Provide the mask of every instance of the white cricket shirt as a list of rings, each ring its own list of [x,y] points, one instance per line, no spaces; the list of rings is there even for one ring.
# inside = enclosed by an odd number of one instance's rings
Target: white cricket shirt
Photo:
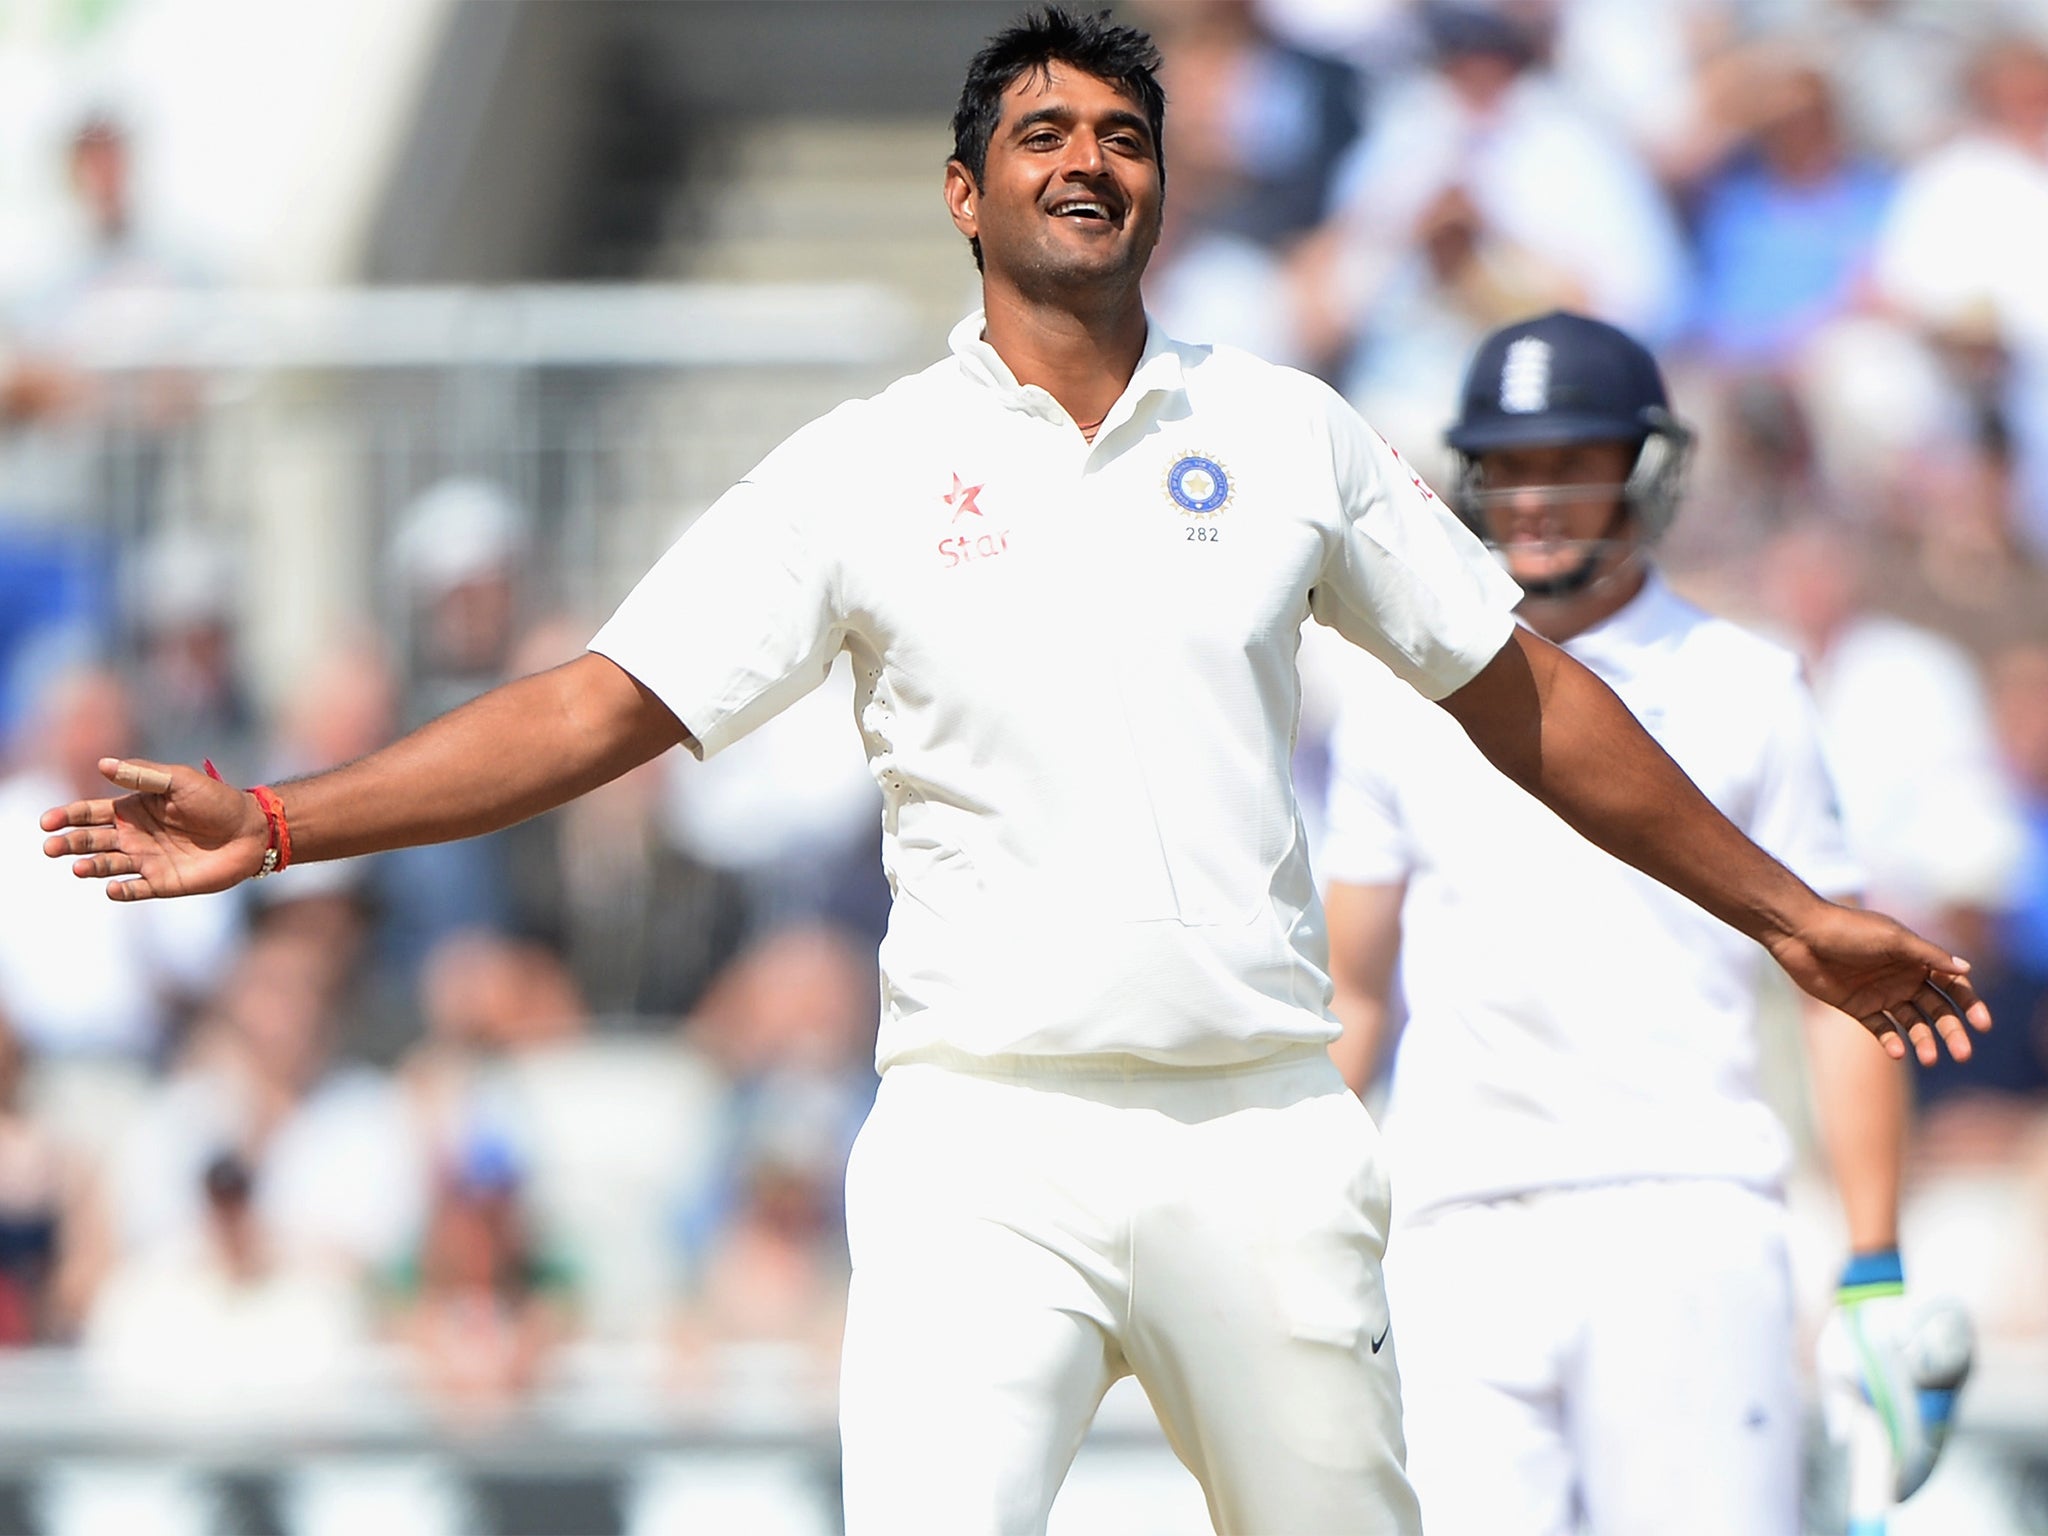
[[[1341,399],[1314,379],[1228,350],[1180,345],[1153,329],[1132,380],[1089,445],[1050,393],[1020,384],[982,337],[978,313],[954,331],[950,358],[802,428],[704,514],[653,568],[591,643],[661,697],[709,755],[818,684],[840,649],[852,654],[856,719],[883,796],[884,864],[896,898],[884,946],[879,1060],[1126,1053],[1172,1064],[1224,1065],[1331,1038],[1323,930],[1288,771],[1300,691],[1294,661],[1304,619],[1330,623],[1432,697],[1466,683],[1506,642],[1518,593],[1482,548]]]
[[[1398,1203],[1404,1217],[1440,1204],[1538,1189],[1649,1177],[1720,1177],[1774,1191],[1786,1165],[1787,1138],[1758,1090],[1757,988],[1766,952],[1689,901],[1596,848],[1491,767],[1444,711],[1420,705],[1377,670],[1363,665],[1336,732],[1323,874],[1354,885],[1407,881],[1399,975],[1408,1010],[1385,1114]],[[1654,574],[1629,606],[1564,646],[1605,681],[1733,823],[1821,893],[1838,897],[1858,890],[1862,877],[1847,851],[1811,701],[1792,655],[1681,600]]]

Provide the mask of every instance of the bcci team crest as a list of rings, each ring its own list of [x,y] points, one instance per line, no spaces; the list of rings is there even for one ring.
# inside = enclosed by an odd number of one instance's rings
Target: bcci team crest
[[[1229,504],[1235,490],[1224,467],[1214,459],[1200,454],[1186,454],[1175,461],[1167,471],[1164,485],[1170,498],[1188,515],[1207,518],[1220,514]]]

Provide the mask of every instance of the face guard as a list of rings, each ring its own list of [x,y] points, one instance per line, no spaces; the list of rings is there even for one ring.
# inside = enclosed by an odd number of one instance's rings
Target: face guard
[[[1559,508],[1592,499],[1609,500],[1616,509],[1604,532],[1595,539],[1546,539],[1539,541],[1546,549],[1572,548],[1581,555],[1578,565],[1556,576],[1537,580],[1516,577],[1529,597],[1556,600],[1576,595],[1594,586],[1604,560],[1618,548],[1640,557],[1661,538],[1676,516],[1693,441],[1693,433],[1661,406],[1650,406],[1639,413],[1642,436],[1627,481],[1489,489],[1484,483],[1480,451],[1458,451],[1458,482],[1452,504],[1464,523],[1505,563],[1506,550],[1492,538],[1487,509],[1511,501],[1526,508],[1532,499]],[[1608,568],[1609,578],[1626,570],[1634,561],[1625,558]],[[1565,436],[1560,442],[1598,440]],[[1545,440],[1529,438],[1531,446]]]

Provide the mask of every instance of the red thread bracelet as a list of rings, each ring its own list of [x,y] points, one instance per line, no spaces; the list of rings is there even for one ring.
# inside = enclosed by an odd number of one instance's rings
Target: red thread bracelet
[[[268,845],[255,878],[261,878],[282,871],[290,865],[292,855],[289,824],[281,798],[267,786],[256,786],[249,791],[256,799],[265,817],[268,834]]]

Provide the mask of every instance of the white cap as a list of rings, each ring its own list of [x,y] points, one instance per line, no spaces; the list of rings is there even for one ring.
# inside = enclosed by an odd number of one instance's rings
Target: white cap
[[[437,596],[467,582],[503,571],[517,562],[527,548],[527,520],[523,511],[499,484],[480,477],[453,477],[441,480],[419,495],[407,509],[391,549],[393,570],[404,583],[427,596]]]

